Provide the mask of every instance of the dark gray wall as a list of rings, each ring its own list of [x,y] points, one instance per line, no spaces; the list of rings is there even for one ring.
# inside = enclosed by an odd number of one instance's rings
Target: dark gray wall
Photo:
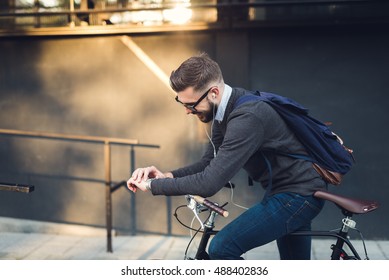
[[[389,40],[387,28],[369,27],[349,28],[291,29],[262,31],[251,37],[250,51],[251,63],[250,68],[252,87],[276,92],[287,95],[301,102],[311,109],[311,114],[324,121],[329,121],[333,123],[332,127],[355,152],[356,163],[353,169],[345,178],[344,182],[340,188],[331,187],[334,192],[362,198],[378,199],[382,204],[381,209],[367,217],[358,217],[358,224],[367,236],[377,238],[388,238],[389,233],[387,224],[382,222],[389,209],[387,205],[389,197],[387,176],[389,152],[387,145],[389,133],[386,128],[389,118],[388,104],[389,68]],[[317,226],[334,224],[329,218],[335,216],[337,209],[328,206],[318,221]]]
[[[338,132],[355,152],[357,163],[340,188],[331,187],[333,191],[357,197],[380,200],[382,208],[366,217],[357,217],[358,224],[367,238],[388,239],[389,227],[383,221],[388,209],[388,180],[385,175],[389,172],[387,140],[388,98],[385,91],[389,88],[389,36],[386,27],[370,26],[350,26],[342,29],[333,27],[256,29],[222,32],[185,33],[132,37],[134,41],[167,75],[188,57],[200,51],[206,51],[221,64],[227,84],[274,92],[294,98],[310,108],[313,115],[325,121],[332,121],[334,131]],[[0,39],[0,128],[18,129],[139,139],[143,143],[162,145],[160,150],[137,149],[137,166],[154,164],[165,171],[190,162],[200,156],[204,139],[204,129],[194,117],[186,116],[181,107],[176,104],[170,91],[121,41],[119,37],[91,37],[87,38],[28,38]],[[104,226],[105,221],[104,202],[104,172],[102,146],[84,144],[0,136],[0,181],[35,184],[37,190],[29,195],[6,192],[0,192],[0,215],[14,217]],[[152,197],[148,194],[136,194],[137,231],[166,233],[168,217],[165,197]],[[114,227],[124,232],[131,231],[130,212],[130,194],[122,188],[113,194]],[[248,207],[261,198],[263,192],[259,185],[247,186],[246,175],[242,172],[235,177],[235,201]],[[130,169],[128,148],[114,147],[113,152],[113,179],[117,181],[127,179]],[[338,209],[328,204],[313,225],[318,228],[337,228]],[[219,201],[229,200],[230,192],[226,188],[213,198]],[[174,234],[187,234],[174,220],[171,228]],[[186,201],[181,197],[174,197],[171,201],[173,209]],[[233,218],[243,211],[229,203]],[[183,214],[183,219],[190,219],[188,214]]]

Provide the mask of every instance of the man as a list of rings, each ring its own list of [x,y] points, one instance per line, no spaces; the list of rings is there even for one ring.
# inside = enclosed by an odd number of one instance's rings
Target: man
[[[212,239],[209,249],[210,259],[241,259],[241,255],[251,249],[276,240],[281,259],[310,259],[311,238],[304,236],[289,236],[288,234],[297,230],[309,230],[313,219],[322,209],[324,202],[313,197],[314,191],[326,189],[326,184],[308,161],[293,158],[274,153],[275,149],[292,154],[306,154],[305,149],[278,114],[267,103],[260,101],[247,102],[233,109],[234,103],[239,97],[250,93],[244,89],[232,88],[225,83],[219,65],[204,53],[184,61],[177,70],[173,71],[170,77],[171,86],[177,94],[176,101],[182,104],[188,114],[194,114],[204,123],[212,122],[211,140],[201,160],[193,164],[164,174],[154,166],[136,169],[127,183],[130,190],[151,191],[153,195],[183,195],[190,194],[208,197],[216,193],[243,167],[252,179],[260,182],[267,189],[263,200],[249,209],[225,227]]]

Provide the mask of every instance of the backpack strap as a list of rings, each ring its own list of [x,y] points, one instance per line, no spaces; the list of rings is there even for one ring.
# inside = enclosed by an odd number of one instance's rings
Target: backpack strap
[[[252,94],[242,96],[237,99],[233,106],[233,110],[243,104],[250,101],[256,101],[260,100],[265,101],[266,99],[259,95],[257,95],[253,92]]]
[[[266,102],[270,101],[263,96],[257,95],[262,93],[258,92],[255,92],[255,93],[239,97],[237,101],[234,103],[233,110],[243,104],[247,102],[254,101],[258,101],[260,100]],[[261,154],[266,164],[269,174],[269,182],[266,188],[265,195],[265,197],[269,195],[272,188],[272,169],[271,164],[267,157],[266,156],[262,150]],[[313,160],[309,156],[305,155],[295,154],[291,154],[273,150],[272,152],[276,154],[288,156],[293,158],[306,160],[312,162]],[[249,179],[250,181],[250,176]]]
[[[260,100],[265,102],[268,103],[272,102],[271,99],[278,98],[276,95],[268,93],[256,91],[257,92],[253,92],[250,94],[241,96],[238,99],[235,103],[233,107],[233,109],[234,109],[247,102],[254,101],[258,101]],[[297,154],[293,154],[280,151],[272,150],[274,153],[287,156],[298,159],[307,160],[305,161],[316,162],[313,158],[308,155]],[[307,114],[308,110],[299,104],[294,101],[290,99],[284,99],[286,100],[279,99],[282,101],[277,101],[283,103],[290,105],[293,105],[294,110],[298,110],[299,111],[303,114]],[[265,157],[263,153],[261,154]]]

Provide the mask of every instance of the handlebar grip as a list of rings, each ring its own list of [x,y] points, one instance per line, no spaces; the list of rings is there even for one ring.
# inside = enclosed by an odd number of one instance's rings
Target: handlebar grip
[[[204,205],[210,209],[216,212],[224,217],[228,217],[229,213],[229,212],[221,207],[205,198],[198,196],[193,196],[194,200],[199,203]]]

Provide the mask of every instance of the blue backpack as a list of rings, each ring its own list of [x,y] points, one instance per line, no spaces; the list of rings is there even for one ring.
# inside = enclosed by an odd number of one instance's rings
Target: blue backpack
[[[310,116],[307,109],[295,101],[285,97],[270,93],[256,91],[251,94],[242,96],[234,103],[234,109],[247,102],[263,101],[269,104],[284,120],[290,129],[294,132],[296,136],[306,149],[309,155],[291,154],[280,151],[273,152],[296,158],[307,160],[312,162],[314,168],[326,182],[335,185],[340,185],[343,175],[347,173],[351,168],[354,161],[352,150],[344,146],[342,141],[336,134],[331,131],[327,125]],[[269,161],[264,157],[268,166],[271,177],[271,169]]]

